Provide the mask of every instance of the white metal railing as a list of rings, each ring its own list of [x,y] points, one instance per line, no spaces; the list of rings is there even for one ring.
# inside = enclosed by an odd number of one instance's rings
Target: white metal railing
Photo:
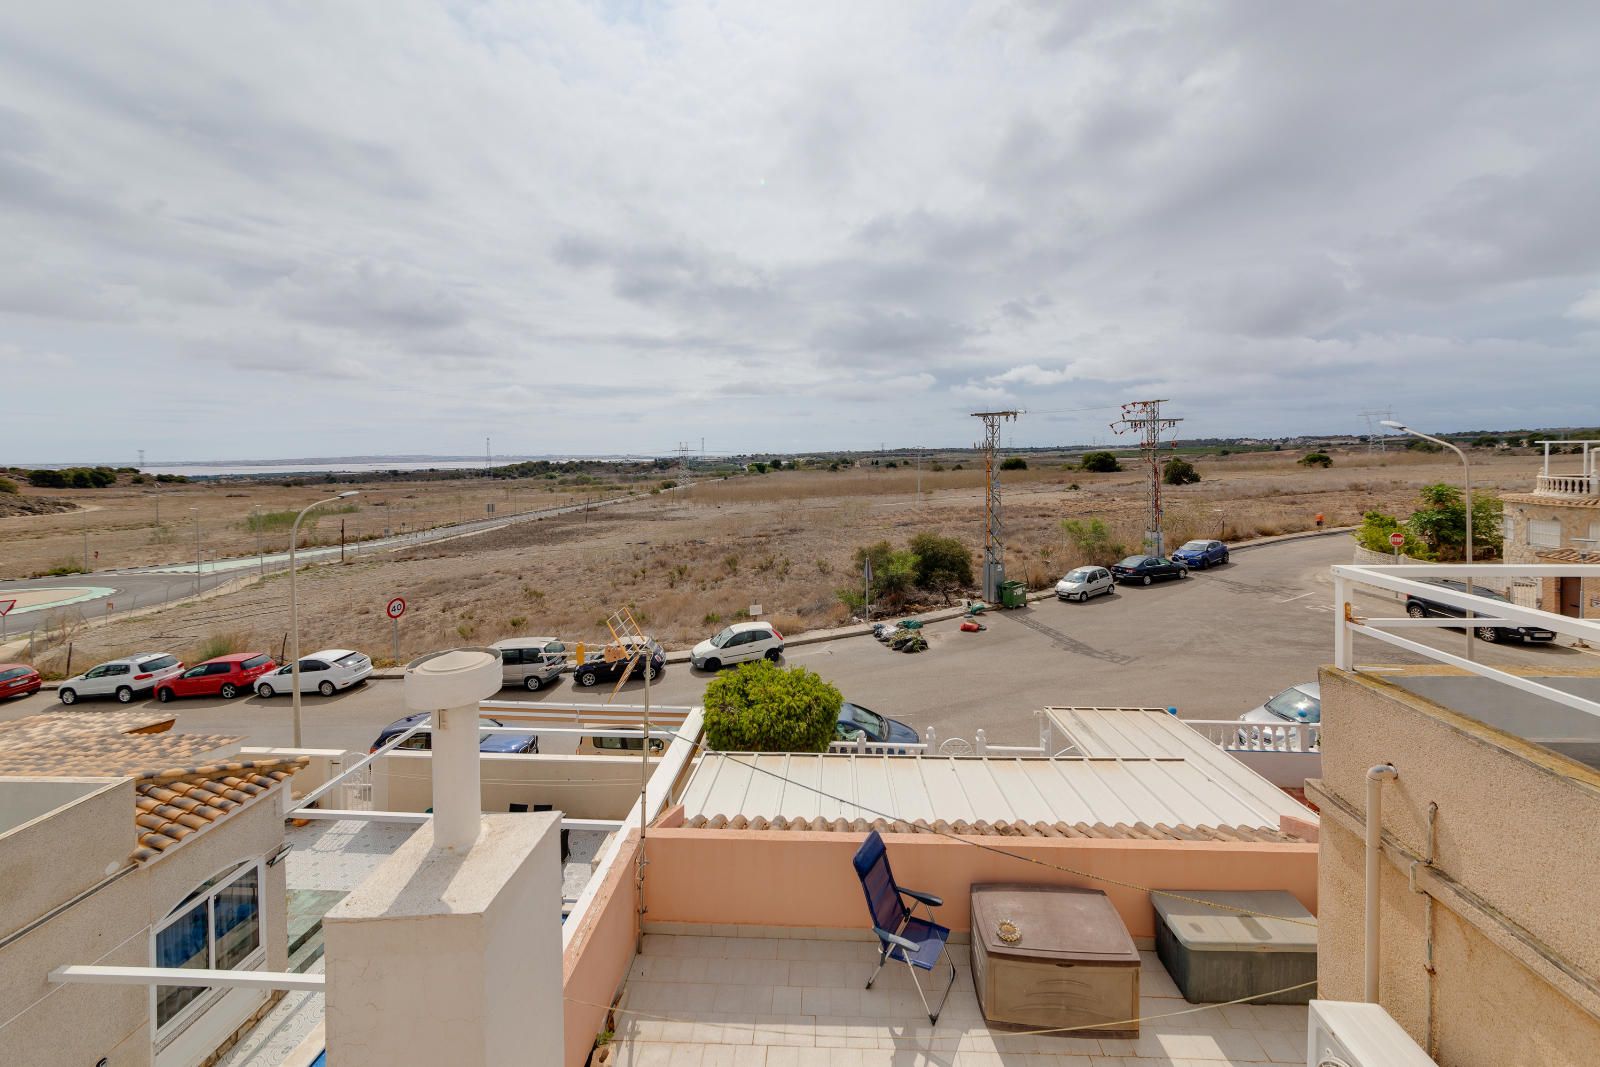
[[[1358,634],[1408,651],[1432,661],[1452,665],[1496,682],[1600,718],[1600,703],[1403,636],[1395,631],[1413,628],[1464,627],[1464,617],[1365,617],[1357,612],[1352,599],[1357,588],[1378,589],[1403,596],[1410,594],[1473,614],[1472,626],[1534,627],[1600,646],[1600,620],[1577,618],[1494,599],[1422,580],[1444,578],[1470,582],[1491,573],[1498,579],[1542,579],[1563,578],[1600,579],[1600,564],[1424,564],[1375,566],[1334,565],[1335,666],[1346,671],[1356,670],[1352,638]]]
[[[264,990],[300,990],[320,992],[325,989],[325,974],[249,970],[205,969],[82,965],[65,965],[54,968],[49,974],[49,982],[57,984],[99,984],[217,988],[244,988]]]
[[[1184,719],[1183,723],[1201,734],[1224,751],[1320,752],[1320,724],[1303,724],[1250,722],[1235,720],[1206,720]]]
[[[864,755],[888,755],[921,754],[927,752],[930,747],[925,743],[898,743],[869,741],[864,735],[856,740],[831,742],[828,747],[828,752]]]
[[[1583,497],[1600,496],[1600,478],[1583,474],[1573,475],[1555,475],[1539,474],[1536,480],[1536,495],[1571,497]]]

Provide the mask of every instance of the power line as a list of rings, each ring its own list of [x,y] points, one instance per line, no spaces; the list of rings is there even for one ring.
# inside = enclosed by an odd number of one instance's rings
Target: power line
[[[1151,480],[1149,497],[1146,542],[1151,552],[1157,556],[1164,556],[1164,538],[1162,529],[1163,511],[1159,452],[1162,431],[1176,426],[1182,419],[1162,418],[1159,407],[1166,399],[1128,402],[1122,405],[1122,417],[1110,426],[1117,435],[1135,430],[1141,434],[1140,446],[1143,459],[1148,464]]]

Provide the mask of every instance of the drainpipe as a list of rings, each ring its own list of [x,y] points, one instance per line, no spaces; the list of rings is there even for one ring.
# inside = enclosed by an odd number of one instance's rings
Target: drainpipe
[[[1379,1003],[1379,953],[1381,918],[1380,904],[1382,809],[1382,784],[1395,779],[1399,776],[1393,765],[1381,764],[1370,768],[1366,775],[1366,871],[1365,900],[1365,975],[1364,998],[1369,1003]]]

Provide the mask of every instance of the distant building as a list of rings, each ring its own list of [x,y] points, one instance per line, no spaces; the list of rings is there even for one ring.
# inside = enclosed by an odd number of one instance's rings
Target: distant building
[[[1504,560],[1510,564],[1600,563],[1600,442],[1553,440],[1540,442],[1545,450],[1544,466],[1532,493],[1503,495]],[[1571,577],[1542,579],[1538,602],[1543,609],[1574,617],[1600,617],[1600,580]],[[1552,449],[1578,449],[1571,470],[1552,472]],[[1556,451],[1557,467],[1566,458]]]

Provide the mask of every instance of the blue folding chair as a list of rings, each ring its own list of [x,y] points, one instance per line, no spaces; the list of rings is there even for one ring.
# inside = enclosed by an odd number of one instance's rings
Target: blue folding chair
[[[932,1023],[936,1023],[956,978],[956,970],[946,951],[949,929],[933,922],[933,907],[942,906],[942,900],[936,896],[899,887],[894,879],[880,833],[872,831],[854,855],[853,864],[864,890],[875,933],[880,941],[880,961],[865,985],[870,989],[886,961],[891,958],[905,963]],[[950,968],[950,979],[936,1009],[931,1007],[916,972],[920,970],[932,972],[941,956]],[[914,917],[913,913],[919,904],[927,907],[928,919]]]

